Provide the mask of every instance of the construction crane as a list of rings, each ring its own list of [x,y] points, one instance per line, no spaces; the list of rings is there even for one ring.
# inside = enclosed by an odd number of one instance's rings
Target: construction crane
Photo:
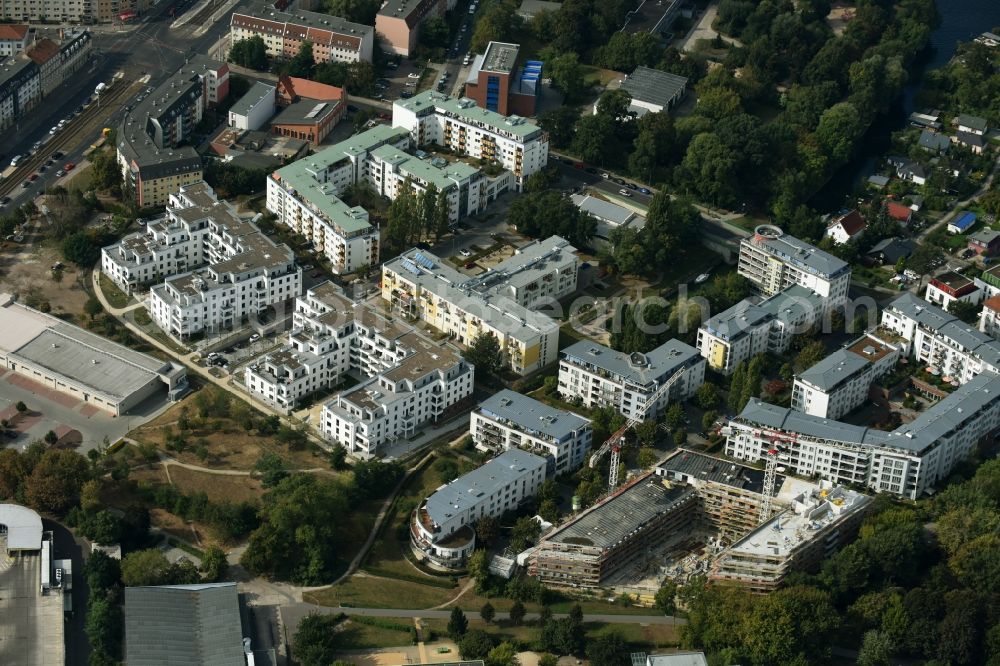
[[[770,519],[771,501],[773,496],[777,473],[785,471],[784,467],[779,467],[779,461],[783,459],[787,460],[787,455],[783,454],[780,442],[794,442],[795,438],[772,432],[770,437],[772,445],[766,453],[764,482],[763,483],[763,499],[758,518],[760,524]],[[758,436],[762,435],[762,432],[758,432]]]
[[[683,376],[685,368],[681,368],[676,372],[664,383],[657,388],[646,402],[641,413],[628,418],[625,424],[612,434],[591,457],[589,464],[590,468],[595,468],[602,458],[610,451],[611,457],[609,475],[609,491],[613,491],[618,486],[618,468],[620,463],[621,441],[628,430],[645,420],[660,398],[667,394],[672,385]]]

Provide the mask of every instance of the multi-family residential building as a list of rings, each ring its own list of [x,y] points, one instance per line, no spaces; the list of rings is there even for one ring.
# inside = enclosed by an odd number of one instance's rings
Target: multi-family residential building
[[[873,498],[849,489],[825,483],[800,493],[787,508],[763,523],[714,558],[708,578],[719,583],[742,586],[756,593],[765,593],[777,589],[786,576],[795,571],[816,572],[826,556],[852,542],[873,505]]]
[[[392,124],[409,132],[415,145],[435,144],[446,147],[456,154],[495,161],[514,174],[517,189],[522,189],[527,178],[547,165],[549,146],[547,134],[538,126],[519,116],[506,116],[476,105],[475,101],[465,98],[457,99],[429,90],[407,99],[394,101]]]
[[[351,454],[366,459],[381,455],[387,445],[397,440],[414,436],[425,424],[436,423],[452,406],[473,394],[474,368],[457,353],[411,331],[399,337],[398,344],[407,351],[399,362],[352,388],[340,393],[324,405],[321,414],[321,429],[326,438],[341,445]]]
[[[29,25],[25,24],[6,24],[0,26],[0,57],[5,57],[18,54],[24,52],[32,41],[33,35]]]
[[[771,296],[793,285],[802,286],[818,294],[829,301],[831,305],[839,305],[845,301],[850,283],[851,270],[847,263],[820,249],[785,233],[780,228],[770,225],[759,225],[752,236],[741,241],[738,268],[738,273],[751,281],[762,295]]]
[[[269,56],[290,59],[296,56],[305,42],[309,42],[312,48],[313,58],[316,63],[337,62],[371,62],[375,39],[375,29],[371,26],[351,22],[339,17],[297,9],[289,11],[280,11],[269,5],[261,5],[234,12],[231,17],[230,36],[231,43],[257,36],[262,38]]]
[[[216,105],[229,94],[229,70],[227,64],[201,56],[194,56],[179,70],[123,116],[117,135],[117,155],[125,180],[125,192],[142,207],[165,205],[169,197],[182,187],[202,180],[203,170],[201,159],[193,147],[180,145],[190,137],[195,127],[201,120],[206,107]]]
[[[562,350],[558,375],[558,390],[563,399],[580,401],[587,408],[612,406],[628,418],[655,418],[672,402],[682,401],[692,396],[704,382],[706,364],[697,349],[678,340],[672,339],[646,354],[638,353],[626,354],[591,341],[580,341]],[[672,380],[672,386],[652,405],[649,400],[661,385]]]
[[[475,546],[474,522],[484,517],[498,517],[508,511],[513,511],[536,494],[546,476],[546,458],[515,448],[511,448],[474,470],[439,488],[424,500],[412,514],[410,524],[411,543],[416,554],[436,566],[451,569],[462,568]]]
[[[41,73],[37,64],[25,55],[21,54],[0,59],[0,131],[15,125],[23,115],[36,106],[42,97]]]
[[[1000,338],[1000,294],[989,298],[984,301],[979,321],[979,330],[995,338]]]
[[[787,351],[794,336],[805,333],[820,321],[827,310],[828,300],[804,287],[793,285],[758,303],[748,298],[706,321],[699,327],[696,345],[710,367],[723,374],[731,374],[739,364],[765,352],[780,354]]]
[[[879,338],[876,331],[864,336],[845,347],[831,354],[816,364],[795,376],[791,404],[792,408],[810,415],[832,419],[837,419],[868,401],[871,384],[891,371],[899,357],[899,350],[891,344],[892,337],[887,342]]]
[[[518,374],[526,374],[542,368],[556,360],[558,348],[558,325],[538,309],[576,291],[579,262],[574,247],[562,238],[555,236],[543,241],[537,241],[519,249],[515,255],[475,277],[468,276],[445,264],[430,252],[412,249],[383,265],[381,286],[383,298],[393,310],[407,317],[421,320],[451,336],[463,345],[470,345],[480,334],[489,333],[496,337],[511,369]]]
[[[769,450],[778,449],[781,464],[797,475],[808,477],[814,475],[837,482],[863,485],[877,492],[885,492],[915,499],[928,492],[948,477],[956,465],[967,458],[979,443],[993,437],[1000,425],[1000,376],[992,372],[984,372],[967,381],[946,397],[923,412],[914,420],[888,432],[847,424],[773,405],[754,399],[722,431],[727,436],[726,455],[753,462],[766,458]]]
[[[218,199],[207,183],[202,182],[181,188],[171,196],[166,218],[147,225],[146,231],[130,235],[102,251],[102,271],[127,291],[164,279],[150,290],[148,307],[152,320],[172,337],[183,339],[202,332],[234,327],[249,318],[261,315],[269,308],[298,296],[301,290],[301,269],[295,266],[293,253],[287,246],[275,244],[252,223],[239,217],[231,205]]]
[[[983,299],[983,293],[972,279],[954,271],[949,271],[931,278],[926,290],[925,297],[926,301],[938,306],[947,311],[953,302],[958,301],[970,303],[976,305]]]
[[[374,29],[385,41],[390,51],[408,58],[415,49],[421,25],[426,20],[433,17],[443,17],[446,10],[452,9],[456,4],[455,0],[390,0],[383,4],[376,16]]]
[[[949,380],[962,384],[983,371],[1000,372],[1000,342],[946,312],[907,292],[891,303],[882,313],[881,326],[902,338],[901,353],[906,356],[912,356],[919,363],[926,364]]]
[[[555,408],[509,389],[504,389],[481,403],[470,415],[470,434],[478,448],[490,451],[496,451],[519,448],[532,452],[547,459],[547,475],[552,476],[574,471],[582,466],[591,447],[592,441],[592,429],[589,420],[571,412]]]
[[[38,65],[41,77],[42,95],[48,95],[89,61],[92,48],[91,32],[83,30],[67,30],[63,42],[59,43],[47,38],[37,40],[25,51],[26,55]]]

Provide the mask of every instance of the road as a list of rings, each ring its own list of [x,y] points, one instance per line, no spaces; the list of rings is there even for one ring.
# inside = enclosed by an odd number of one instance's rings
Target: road
[[[89,597],[89,592],[83,572],[84,558],[83,548],[68,529],[60,524],[43,518],[43,529],[53,533],[55,557],[61,559],[71,559],[73,576],[72,581],[73,588],[71,593],[74,612],[65,622],[66,666],[87,666],[90,648],[84,630],[87,601]]]

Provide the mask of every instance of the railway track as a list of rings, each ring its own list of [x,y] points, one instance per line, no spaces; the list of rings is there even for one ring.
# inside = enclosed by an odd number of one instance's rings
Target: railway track
[[[23,181],[45,163],[54,152],[59,151],[67,153],[78,145],[89,135],[103,128],[108,118],[119,110],[121,102],[136,94],[145,84],[138,81],[128,81],[115,78],[101,96],[100,103],[92,103],[61,131],[48,141],[33,155],[23,160],[14,171],[0,185],[0,196],[9,195],[17,190]]]

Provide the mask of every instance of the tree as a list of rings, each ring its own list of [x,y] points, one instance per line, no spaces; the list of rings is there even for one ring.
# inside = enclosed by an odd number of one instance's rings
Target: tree
[[[473,629],[467,631],[456,640],[461,657],[466,660],[485,659],[496,644],[490,634],[480,629]]]
[[[15,406],[17,412],[22,415],[28,411],[26,404],[22,401],[18,401]]]
[[[586,653],[591,666],[626,666],[629,662],[624,640],[618,632],[609,632],[587,641]]]
[[[88,604],[87,615],[84,628],[90,644],[93,651],[106,655],[115,660],[120,656],[122,627],[123,622],[121,606],[106,598],[92,598]]]
[[[505,641],[490,650],[485,659],[485,666],[519,666],[519,661],[517,657],[517,648],[511,641]]]
[[[521,624],[525,616],[526,612],[524,604],[519,600],[515,600],[509,610],[509,617],[512,623],[516,626]]]
[[[558,666],[558,658],[556,655],[549,653],[544,653],[539,657],[538,666]]]
[[[582,212],[566,197],[556,190],[549,190],[538,193],[532,193],[520,196],[513,201],[508,211],[508,224],[516,229],[520,233],[538,238],[546,238],[553,235],[560,235],[576,245],[589,245],[590,240],[596,229],[596,221],[590,216]]]
[[[476,372],[487,377],[499,378],[508,364],[506,355],[502,350],[498,339],[492,332],[484,331],[476,336],[463,355],[465,359],[476,368]]]
[[[290,59],[285,68],[287,74],[294,77],[312,79],[315,69],[315,61],[312,43],[307,40],[302,43],[297,54]]]
[[[461,637],[465,635],[468,629],[468,621],[464,613],[460,608],[454,607],[451,612],[447,628],[447,633],[452,640],[458,641]]]
[[[656,442],[659,425],[655,420],[648,419],[639,423],[633,427],[633,431],[638,441],[644,445],[650,445]]]
[[[858,652],[857,662],[858,666],[889,666],[895,648],[886,634],[878,630],[870,630],[864,634],[861,646]]]
[[[976,324],[978,320],[980,308],[975,303],[956,299],[952,301],[947,310],[963,321],[970,324]]]
[[[599,165],[612,164],[617,162],[621,152],[621,147],[616,136],[615,120],[607,115],[599,114],[581,117],[577,122],[575,135],[571,145],[574,152],[578,154],[585,162]]]
[[[573,107],[562,105],[539,114],[538,121],[539,126],[548,133],[552,145],[557,148],[564,148],[569,146],[573,139],[575,126],[580,117],[579,111]]]
[[[100,249],[88,233],[84,231],[77,231],[64,239],[62,245],[62,254],[66,260],[72,262],[81,267],[90,267],[96,262],[100,255]]]
[[[357,463],[354,467],[354,484],[356,493],[363,499],[378,499],[386,496],[390,493],[404,473],[402,465],[397,461],[368,460]]]
[[[565,52],[547,60],[548,70],[554,87],[564,94],[566,104],[580,98],[585,91],[584,84],[583,71],[577,52]]]
[[[698,407],[704,410],[711,410],[718,406],[720,398],[718,389],[712,382],[705,382],[696,390],[696,400]]]
[[[857,139],[861,136],[864,128],[858,109],[849,102],[842,102],[831,107],[824,112],[820,118],[816,131],[816,137],[820,144],[833,161],[838,164],[846,162],[853,153]]]
[[[637,456],[637,464],[640,468],[647,469],[651,468],[657,463],[658,457],[654,449],[650,447],[641,447]]]
[[[481,619],[488,624],[491,623],[495,616],[495,610],[493,606],[488,601],[480,608],[480,615]]]
[[[374,25],[376,15],[381,5],[380,0],[324,0],[323,7],[325,13],[338,17],[342,17],[352,22],[367,25]]]
[[[664,419],[667,425],[672,429],[682,426],[686,421],[686,415],[683,406],[679,403],[675,402],[669,406],[665,414]]]
[[[84,569],[83,573],[92,596],[96,596],[100,594],[106,594],[112,588],[121,584],[121,570],[119,560],[112,558],[102,551],[96,550],[90,554],[84,564]]]
[[[43,453],[25,483],[25,495],[29,504],[36,509],[61,515],[78,501],[81,488],[90,475],[89,465],[84,457],[73,451],[57,449],[49,449]]]
[[[478,543],[484,546],[489,546],[499,534],[499,523],[496,518],[492,516],[484,515],[477,520],[475,524],[475,532]]]
[[[537,520],[531,516],[523,516],[517,519],[511,532],[510,547],[513,551],[520,552],[524,550],[537,539],[540,533],[541,527]]]
[[[171,565],[162,552],[156,549],[147,549],[126,554],[123,558],[121,564],[122,582],[128,587],[170,584]]]
[[[257,34],[249,38],[238,40],[233,44],[229,51],[228,60],[240,66],[260,71],[268,69],[268,60],[266,50],[266,46],[262,37]]]
[[[450,230],[451,208],[448,198],[448,193],[443,190],[438,192],[433,212],[432,227],[436,242]]]
[[[714,410],[709,410],[703,413],[701,423],[703,431],[710,431],[718,418],[718,412]]]
[[[470,50],[479,53],[483,53],[490,41],[512,41],[522,21],[516,12],[516,5],[508,2],[488,4],[481,12],[475,23],[475,27],[470,40]]]
[[[293,639],[293,654],[296,661],[304,666],[327,666],[333,662],[336,649],[336,636],[335,629],[342,616],[328,615],[311,612],[300,621],[298,628]]]
[[[270,488],[276,485],[288,475],[284,460],[274,452],[263,452],[254,465],[253,471],[259,475],[263,486],[266,488]]]
[[[826,357],[826,349],[822,341],[814,340],[801,350],[795,359],[794,367],[799,373],[808,369]]]
[[[88,515],[81,522],[79,527],[84,536],[100,545],[108,546],[119,543],[123,532],[123,525],[121,520],[113,514],[106,510],[100,510],[95,513]]]
[[[95,317],[103,311],[103,307],[98,299],[93,296],[89,296],[84,305],[84,312],[86,313],[92,322]]]
[[[677,585],[673,581],[667,580],[659,588],[654,597],[654,607],[662,613],[669,616],[675,614],[677,609],[676,601],[677,591]]]
[[[200,569],[204,579],[209,582],[217,582],[223,579],[228,569],[228,563],[225,552],[217,546],[211,545],[205,550],[203,555]]]
[[[424,45],[431,48],[447,48],[450,37],[450,32],[448,24],[443,17],[435,16],[423,22],[420,26],[419,37],[419,41]]]

